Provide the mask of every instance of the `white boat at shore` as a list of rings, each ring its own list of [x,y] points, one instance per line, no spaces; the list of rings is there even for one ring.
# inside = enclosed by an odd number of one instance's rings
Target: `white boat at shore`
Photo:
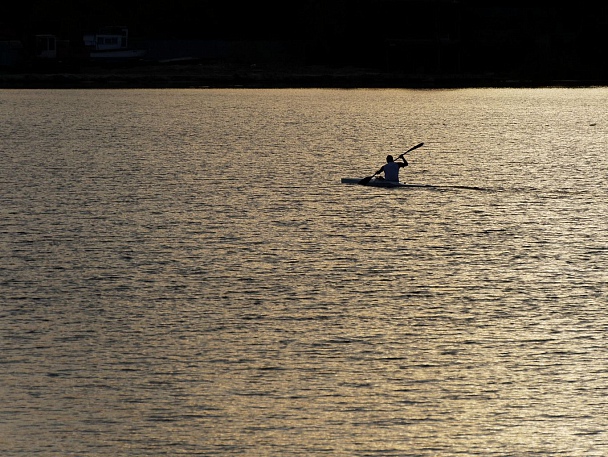
[[[103,28],[95,34],[88,34],[83,36],[84,44],[89,51],[89,56],[91,60],[104,61],[121,61],[136,60],[144,57],[147,51],[140,49],[133,49],[128,46],[128,28],[123,26],[112,26]]]

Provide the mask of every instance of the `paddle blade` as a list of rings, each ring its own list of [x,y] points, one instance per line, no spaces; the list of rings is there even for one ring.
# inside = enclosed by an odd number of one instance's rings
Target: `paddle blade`
[[[374,176],[369,176],[362,179],[357,183],[360,185],[367,185],[373,177]]]
[[[421,147],[425,144],[423,143],[419,143],[419,144],[411,148],[407,151],[404,154],[404,155],[409,152]]]

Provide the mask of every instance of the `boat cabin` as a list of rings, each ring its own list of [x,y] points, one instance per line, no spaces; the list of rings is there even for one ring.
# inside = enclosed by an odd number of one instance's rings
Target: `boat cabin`
[[[95,34],[88,34],[83,37],[85,46],[97,51],[105,51],[125,49],[128,48],[128,28],[121,26],[115,26],[111,27],[105,27]]]
[[[45,61],[49,62],[68,59],[70,55],[70,44],[69,40],[59,39],[57,36],[49,34],[34,35],[34,57],[40,61]]]
[[[43,59],[55,59],[57,56],[57,41],[56,36],[52,35],[35,35],[35,57]]]
[[[130,49],[128,41],[128,28],[124,26],[114,26],[103,28],[94,34],[87,34],[83,36],[84,44],[88,51],[90,59],[100,61],[116,61],[116,62],[140,59],[146,54],[146,50],[136,49]]]

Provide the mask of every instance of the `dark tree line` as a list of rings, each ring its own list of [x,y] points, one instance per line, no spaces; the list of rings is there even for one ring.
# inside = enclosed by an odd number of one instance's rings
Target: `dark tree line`
[[[417,66],[427,72],[495,72],[537,75],[552,73],[561,77],[608,77],[606,51],[608,28],[608,5],[581,1],[571,4],[561,2],[468,0],[310,0],[274,2],[262,1],[255,2],[204,0],[27,0],[19,2],[5,2],[0,8],[0,39],[50,33],[75,42],[81,39],[82,34],[106,25],[127,25],[133,38],[146,39],[264,40],[300,41],[306,44],[307,61],[312,63],[362,65],[408,71]]]

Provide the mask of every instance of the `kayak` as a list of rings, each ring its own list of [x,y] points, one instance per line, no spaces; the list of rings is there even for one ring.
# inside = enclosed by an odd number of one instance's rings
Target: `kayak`
[[[366,186],[379,187],[389,188],[402,187],[411,187],[424,188],[433,187],[433,186],[422,184],[407,184],[399,182],[391,181],[384,180],[384,179],[373,178],[365,184]],[[363,178],[341,178],[341,183],[348,184],[359,184]]]
[[[367,186],[389,188],[415,188],[438,189],[457,189],[470,190],[489,191],[490,189],[480,187],[453,185],[439,185],[417,184],[408,184],[399,182],[389,181],[375,177],[367,181],[368,178],[340,178],[343,184],[360,184],[363,179],[367,180],[361,185]]]

